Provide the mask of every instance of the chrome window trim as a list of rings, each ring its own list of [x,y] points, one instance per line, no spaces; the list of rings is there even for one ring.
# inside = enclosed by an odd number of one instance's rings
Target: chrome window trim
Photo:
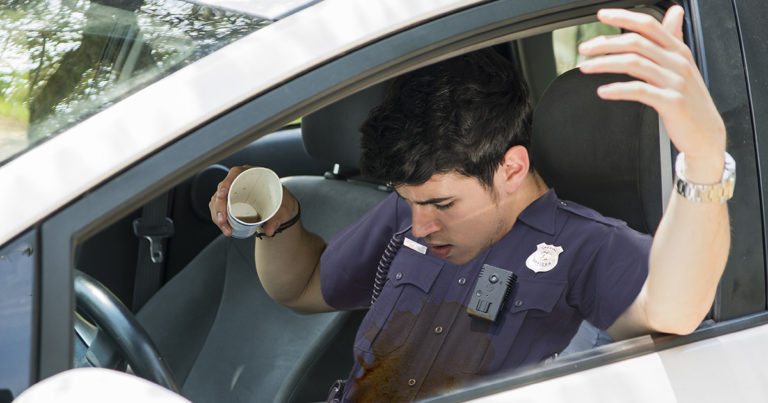
[[[433,17],[480,2],[480,0],[365,0],[326,0],[289,16],[219,50],[157,82],[10,161],[0,168],[0,187],[6,195],[0,203],[0,245],[6,242],[22,231],[127,167],[207,121],[283,81],[359,46]],[[264,54],[281,63],[265,63]],[[189,86],[191,81],[202,85]]]

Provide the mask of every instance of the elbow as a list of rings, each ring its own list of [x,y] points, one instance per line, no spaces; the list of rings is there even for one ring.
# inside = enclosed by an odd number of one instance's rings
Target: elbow
[[[297,295],[290,294],[277,292],[270,292],[270,290],[265,289],[267,294],[273,301],[294,311],[298,313],[308,313],[307,311],[302,309],[301,298],[300,299],[301,294]]]
[[[285,288],[282,289],[278,287],[270,287],[262,283],[263,290],[273,301],[279,304],[286,306],[290,306],[292,302],[297,299],[295,294],[292,294],[285,291]]]
[[[670,315],[669,310],[655,314],[649,311],[647,319],[651,329],[657,332],[678,335],[688,335],[695,331],[700,325],[706,314],[693,313]]]
[[[286,307],[299,314],[311,314],[330,311],[322,306],[317,304],[310,295],[310,291],[306,288],[297,294],[294,294],[271,292],[265,289],[268,296],[276,303]]]
[[[670,324],[664,324],[659,326],[656,331],[670,334],[684,336],[693,333],[698,327],[701,321],[689,321],[685,322]]]

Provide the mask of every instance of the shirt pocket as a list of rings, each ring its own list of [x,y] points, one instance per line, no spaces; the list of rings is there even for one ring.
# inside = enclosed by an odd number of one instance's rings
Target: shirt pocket
[[[436,258],[420,254],[407,248],[403,247],[394,258],[381,293],[366,315],[362,322],[356,338],[355,348],[372,353],[377,356],[387,355],[401,347],[409,335],[426,301],[429,293],[444,263]]]
[[[475,374],[488,374],[505,367],[507,357],[516,341],[520,330],[522,326],[533,321],[549,318],[553,310],[563,296],[567,285],[567,281],[533,279],[529,278],[517,279],[515,287],[507,300],[495,323],[488,322],[486,335],[477,335],[476,344],[479,348],[465,361],[469,364],[465,367],[468,372]],[[521,364],[512,362],[508,366],[515,366]],[[472,318],[472,320],[484,320],[480,318]]]

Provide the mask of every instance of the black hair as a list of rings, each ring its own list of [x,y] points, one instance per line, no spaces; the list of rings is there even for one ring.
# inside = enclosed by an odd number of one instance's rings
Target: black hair
[[[529,100],[527,86],[511,63],[490,47],[449,59],[400,76],[392,82],[382,103],[372,110],[362,126],[362,145],[361,170],[364,176],[395,185],[418,185],[426,182],[435,174],[455,171],[463,175],[476,178],[487,188],[492,188],[494,175],[509,148],[518,145],[529,147],[532,109]]]

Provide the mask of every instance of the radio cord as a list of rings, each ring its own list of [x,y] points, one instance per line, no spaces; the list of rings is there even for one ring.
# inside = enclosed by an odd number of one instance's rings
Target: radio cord
[[[403,244],[406,232],[410,230],[412,226],[408,226],[408,227],[394,234],[389,241],[379,261],[375,277],[371,301],[372,306],[380,294],[385,284],[390,267],[395,256]]]

